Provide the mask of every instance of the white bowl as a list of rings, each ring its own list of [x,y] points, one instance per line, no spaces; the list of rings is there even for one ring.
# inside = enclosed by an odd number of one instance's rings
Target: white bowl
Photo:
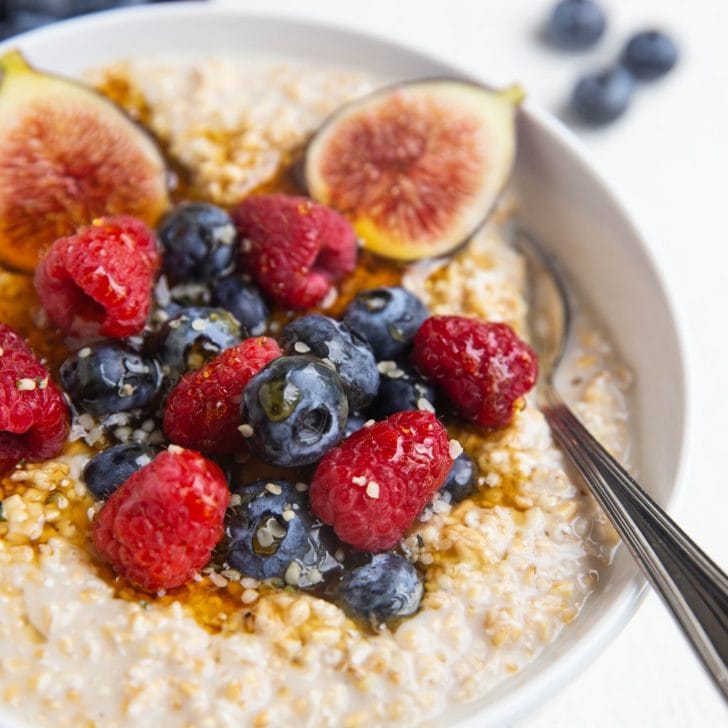
[[[686,384],[680,338],[662,282],[627,211],[598,176],[573,136],[547,113],[528,101],[521,114],[519,148],[514,180],[522,201],[522,216],[527,226],[555,252],[610,330],[617,347],[635,375],[635,422],[639,445],[636,456],[641,481],[660,504],[666,506],[675,494],[684,441],[686,408]],[[457,69],[433,57],[350,30],[300,21],[248,15],[229,8],[182,3],[126,9],[85,17],[34,31],[0,45],[0,50],[19,46],[36,66],[70,75],[124,56],[160,53],[222,55],[270,53],[338,65],[358,67],[392,80],[426,76],[461,75]],[[447,723],[470,728],[504,725],[550,697],[588,664],[622,629],[636,609],[644,583],[625,549],[621,549],[615,562],[577,620],[534,663],[490,692],[486,698],[449,713]]]

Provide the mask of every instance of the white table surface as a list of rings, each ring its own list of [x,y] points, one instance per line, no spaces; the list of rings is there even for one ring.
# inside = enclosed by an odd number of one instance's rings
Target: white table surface
[[[614,59],[629,32],[653,25],[670,30],[681,46],[681,62],[671,76],[641,91],[625,118],[602,131],[578,131],[601,171],[626,201],[651,245],[683,324],[690,372],[692,422],[682,492],[673,511],[689,533],[724,567],[728,566],[728,501],[725,463],[728,452],[728,421],[720,409],[728,404],[728,26],[728,0],[600,0],[609,14],[608,32],[595,50],[568,55],[547,49],[535,39],[553,0],[348,0],[216,0],[221,3],[263,12],[339,22],[431,51],[495,82],[520,81],[545,107],[558,112],[577,75]],[[728,724],[728,712],[659,600],[651,593],[626,629],[594,663],[546,705],[518,724],[531,728],[652,728],[712,728]]]

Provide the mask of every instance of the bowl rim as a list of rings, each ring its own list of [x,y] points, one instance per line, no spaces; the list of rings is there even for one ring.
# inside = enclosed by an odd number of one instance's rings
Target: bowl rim
[[[423,63],[435,63],[455,75],[487,86],[490,81],[471,69],[453,63],[444,55],[411,43],[388,37],[386,33],[357,30],[354,23],[324,21],[310,18],[298,11],[294,13],[259,12],[226,4],[208,3],[172,2],[163,4],[130,6],[102,11],[64,20],[26,32],[0,42],[0,53],[27,43],[42,45],[45,40],[60,37],[69,30],[111,29],[120,20],[180,19],[192,17],[217,18],[221,23],[226,19],[249,19],[256,22],[295,26],[302,32],[322,32],[355,38],[360,42],[387,47],[393,51],[402,52]],[[618,188],[598,167],[586,145],[560,121],[528,96],[519,110],[556,144],[561,146],[577,160],[589,177],[604,194],[633,236],[655,278],[655,283],[666,307],[666,316],[672,327],[678,351],[676,366],[681,386],[683,416],[679,436],[680,441],[672,487],[662,507],[674,511],[684,495],[691,412],[690,362],[685,345],[687,328],[680,309],[675,305],[662,268],[648,237],[619,193]],[[575,645],[536,674],[523,686],[499,698],[453,725],[459,728],[483,728],[485,720],[489,726],[505,726],[544,705],[576,675],[594,661],[619,634],[635,614],[647,591],[645,578],[639,573],[621,588],[621,594],[593,626]],[[8,727],[15,724],[15,719],[0,712],[0,722]]]

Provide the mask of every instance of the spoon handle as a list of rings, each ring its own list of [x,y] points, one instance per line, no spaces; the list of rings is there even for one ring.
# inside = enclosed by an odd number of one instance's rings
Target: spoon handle
[[[724,696],[728,701],[728,578],[652,499],[587,430],[551,387],[547,385],[544,394],[547,403],[543,410],[555,438],[583,476],[588,486],[651,583],[670,608]]]

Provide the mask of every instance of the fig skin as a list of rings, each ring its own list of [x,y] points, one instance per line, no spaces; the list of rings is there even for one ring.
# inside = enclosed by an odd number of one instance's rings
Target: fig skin
[[[53,242],[100,217],[123,214],[133,215],[152,227],[169,205],[166,167],[160,151],[150,136],[108,99],[79,83],[33,70],[17,50],[0,57],[0,198],[0,264],[24,272],[32,272],[41,256]]]
[[[516,153],[515,115],[524,93],[518,86],[498,92],[470,82],[452,79],[424,79],[388,87],[343,106],[325,121],[307,146],[303,170],[307,191],[313,198],[342,212],[350,219],[365,248],[386,258],[413,260],[444,255],[461,246],[485,220],[508,179]]]

